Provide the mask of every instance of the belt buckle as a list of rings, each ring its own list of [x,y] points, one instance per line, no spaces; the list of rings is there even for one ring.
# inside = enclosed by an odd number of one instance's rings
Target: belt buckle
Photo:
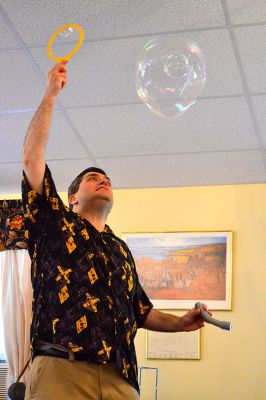
[[[75,360],[75,356],[74,352],[70,351],[68,353],[69,357],[69,361],[74,362]]]
[[[53,350],[53,348],[50,350],[55,351],[55,355],[58,351],[59,353],[63,353],[69,356],[67,357],[63,357],[61,358],[65,358],[72,362],[75,361],[75,356],[74,352],[70,351],[72,350],[68,351],[67,350],[65,351],[54,348]],[[59,357],[60,359],[60,356]]]

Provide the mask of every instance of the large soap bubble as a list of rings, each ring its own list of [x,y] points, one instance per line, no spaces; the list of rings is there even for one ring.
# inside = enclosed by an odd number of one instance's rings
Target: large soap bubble
[[[206,72],[204,55],[202,51],[196,43],[190,40],[174,36],[165,36],[148,41],[144,46],[142,53],[139,58],[137,64],[136,83],[137,93],[141,101],[145,103],[154,113],[162,117],[169,118],[179,117],[193,105],[205,86],[206,78]]]

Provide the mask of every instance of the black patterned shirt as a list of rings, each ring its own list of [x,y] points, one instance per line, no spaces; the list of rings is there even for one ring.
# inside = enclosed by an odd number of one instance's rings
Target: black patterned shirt
[[[101,233],[89,222],[63,204],[58,194],[48,166],[46,166],[43,184],[43,194],[40,195],[30,187],[25,174],[23,172],[22,193],[28,248],[32,262],[33,308],[33,318],[31,328],[31,337],[33,352],[38,340],[60,345],[75,352],[81,352],[88,355],[88,362],[102,364],[115,360],[118,368],[130,384],[139,391],[137,379],[137,365],[134,340],[137,329],[141,327],[151,309],[152,305],[139,282],[133,258],[125,242],[118,238],[107,225]]]

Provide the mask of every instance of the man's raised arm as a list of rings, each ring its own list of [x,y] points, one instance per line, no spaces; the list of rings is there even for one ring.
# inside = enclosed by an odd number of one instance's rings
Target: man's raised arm
[[[30,185],[37,193],[42,194],[43,179],[45,170],[45,150],[51,124],[55,102],[57,97],[67,82],[67,72],[66,65],[67,61],[62,61],[54,66],[50,71],[47,79],[45,95],[29,126],[27,135],[26,136],[23,148],[23,167]]]

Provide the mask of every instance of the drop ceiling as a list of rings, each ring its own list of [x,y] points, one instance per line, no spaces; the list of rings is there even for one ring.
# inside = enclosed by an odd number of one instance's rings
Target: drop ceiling
[[[85,39],[81,48],[68,64],[68,84],[58,98],[46,153],[46,160],[52,172],[59,191],[65,191],[72,180],[80,171],[93,164],[105,169],[116,189],[260,183],[266,182],[266,0],[189,0],[183,1],[165,0],[115,0],[111,1],[91,0],[0,0],[0,69],[1,73],[0,120],[1,145],[0,150],[0,194],[18,193],[20,189],[22,145],[30,122],[43,96],[47,73],[54,64],[46,55],[47,42],[54,31],[66,23],[77,23],[85,29]],[[207,73],[206,87],[195,105],[180,118],[162,119],[151,112],[137,97],[135,86],[136,62],[145,43],[152,38],[169,34],[184,37],[197,42],[205,54]],[[65,54],[74,47],[69,36],[56,46]]]

